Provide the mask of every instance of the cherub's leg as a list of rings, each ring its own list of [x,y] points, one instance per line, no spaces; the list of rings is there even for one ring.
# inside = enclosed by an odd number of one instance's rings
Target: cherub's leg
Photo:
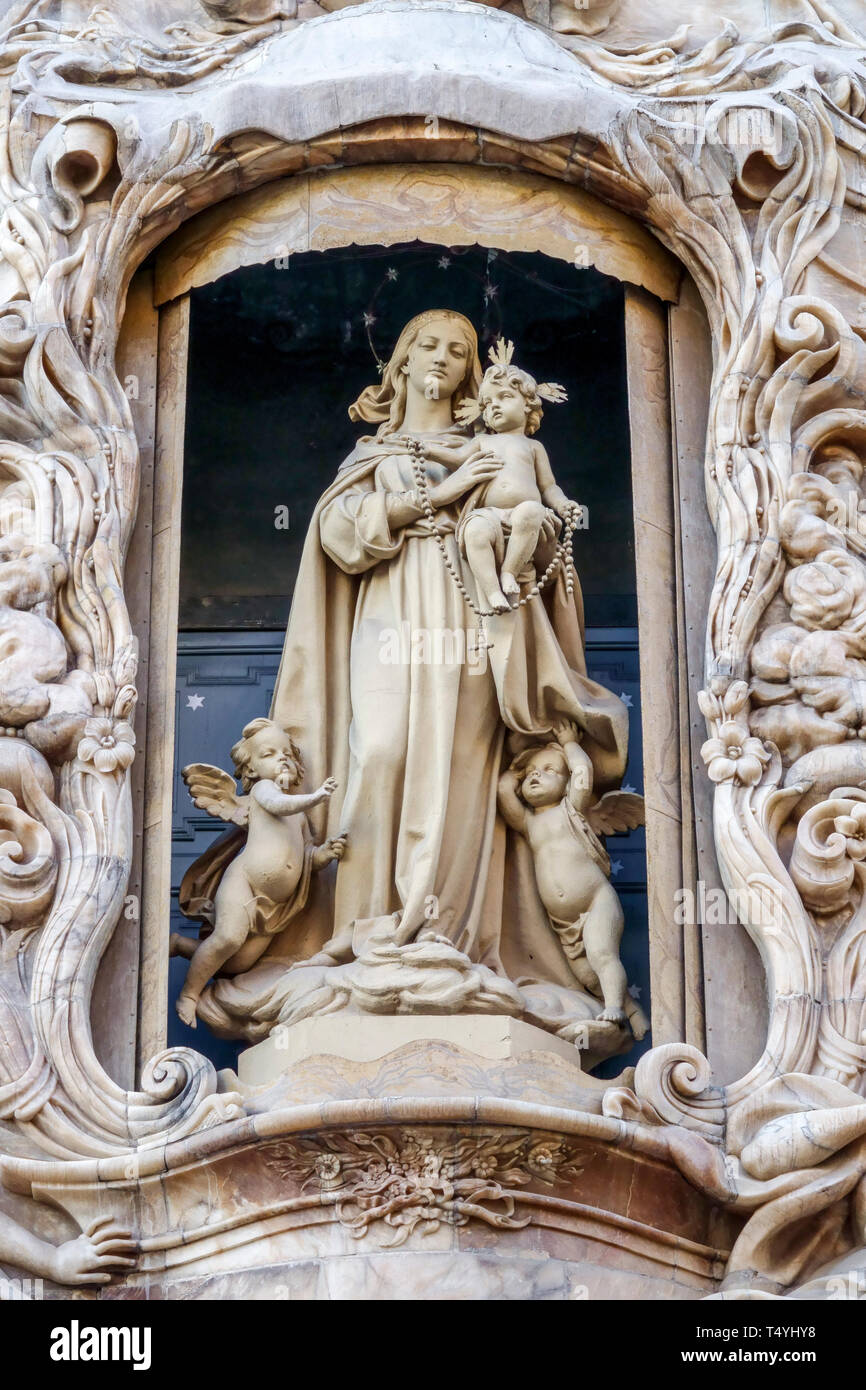
[[[496,565],[494,543],[494,533],[491,523],[479,513],[467,521],[463,535],[463,540],[469,565],[480,592],[494,612],[509,612],[510,605],[500,586]]]
[[[249,937],[237,952],[226,960],[222,967],[222,974],[232,975],[242,973],[256,963],[269,944],[269,937],[265,935]],[[191,959],[197,950],[200,943],[196,940],[178,933],[171,933],[169,956]]]
[[[222,973],[226,975],[234,975],[243,973],[253,966],[265,951],[273,938],[265,934],[249,936],[239,950],[224,962]]]
[[[566,951],[571,971],[580,985],[590,993],[596,995],[600,994],[600,985],[597,975],[588,962],[584,954],[577,956],[570,955]]]
[[[180,933],[171,933],[169,945],[169,955],[172,957],[182,957],[188,959],[192,957],[196,950],[199,943],[195,939],[185,936]]]
[[[619,948],[624,922],[622,909],[615,891],[606,883],[594,896],[593,902],[585,917],[584,934],[587,961],[597,975],[605,1008],[598,1018],[622,1025],[626,1024],[627,977],[619,957]]]
[[[510,519],[511,532],[506,549],[501,578],[502,589],[508,595],[515,597],[519,595],[519,585],[516,577],[531,559],[537,547],[545,511],[541,503],[533,501],[524,501],[513,508]]]
[[[572,925],[550,922],[558,937],[572,973],[580,985],[590,993],[596,995],[600,993],[599,981],[592,968],[587,961],[583,937],[584,916],[580,916]]]
[[[227,873],[217,893],[214,932],[204,940],[198,943],[190,962],[185,982],[176,1004],[178,1016],[193,1029],[196,1025],[196,1006],[201,993],[211,978],[229,958],[235,955],[245,943],[250,933],[250,918],[248,906],[255,898],[243,875],[235,875],[231,880]]]
[[[633,1035],[637,1041],[641,1041],[649,1030],[650,1025],[649,1020],[639,1003],[627,991],[626,995],[625,1010]]]

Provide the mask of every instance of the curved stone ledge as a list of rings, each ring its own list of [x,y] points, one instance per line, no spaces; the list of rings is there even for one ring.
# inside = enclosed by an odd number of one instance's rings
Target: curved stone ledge
[[[385,1297],[434,1297],[433,1272],[445,1262],[463,1290],[448,1297],[604,1297],[627,1274],[647,1298],[702,1297],[718,1287],[739,1222],[710,1203],[670,1165],[610,1145],[617,1122],[573,1115],[570,1130],[550,1128],[550,1114],[535,1114],[536,1125],[516,1123],[515,1106],[502,1102],[497,1124],[465,1104],[332,1105],[314,1128],[308,1108],[281,1119],[281,1133],[272,1138],[220,1131],[223,1144],[213,1153],[151,1154],[134,1171],[95,1174],[93,1165],[9,1164],[32,1194],[61,1208],[81,1225],[108,1211],[134,1228],[141,1255],[135,1275],[106,1291],[107,1298],[219,1296],[212,1281],[230,1280],[231,1297],[280,1297],[279,1284],[292,1288],[287,1297],[349,1297],[359,1278],[381,1278]]]

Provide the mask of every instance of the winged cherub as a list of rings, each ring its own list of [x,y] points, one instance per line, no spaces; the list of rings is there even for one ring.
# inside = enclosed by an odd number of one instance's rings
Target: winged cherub
[[[518,576],[535,554],[545,526],[552,537],[553,511],[563,519],[574,505],[555,482],[546,448],[529,437],[536,433],[542,417],[542,400],[561,402],[568,399],[563,388],[553,383],[537,383],[534,377],[512,363],[514,344],[501,338],[490,352],[491,365],[485,372],[476,401],[463,401],[456,414],[461,424],[468,424],[480,414],[487,429],[471,442],[454,446],[425,442],[425,452],[434,460],[455,466],[478,452],[500,463],[496,474],[468,499],[457,529],[457,538],[478,587],[494,613],[508,612],[521,595]]]
[[[214,973],[238,974],[249,969],[262,954],[270,941],[306,903],[312,873],[343,857],[348,837],[341,835],[315,846],[305,812],[331,797],[338,784],[330,777],[314,793],[294,793],[305,775],[300,753],[292,738],[270,719],[258,718],[247,724],[231,752],[236,777],[241,780],[244,795],[238,797],[234,778],[222,770],[209,764],[191,764],[181,771],[195,805],[220,819],[249,827],[246,844],[224,871],[213,902],[213,931],[197,943],[177,934],[172,936],[171,953],[191,956],[186,980],[176,1004],[178,1016],[194,1029],[198,999]]]
[[[594,800],[592,762],[578,741],[577,727],[565,718],[554,723],[555,742],[523,751],[499,780],[499,810],[507,824],[529,841],[539,894],[576,979],[587,991],[603,999],[604,1007],[598,1019],[622,1027],[628,1023],[637,1040],[644,1036],[650,1024],[637,1003],[628,992],[626,975],[618,953],[624,922],[620,900],[609,881],[610,861],[598,835],[630,830],[644,822],[643,798],[637,794],[615,791]]]

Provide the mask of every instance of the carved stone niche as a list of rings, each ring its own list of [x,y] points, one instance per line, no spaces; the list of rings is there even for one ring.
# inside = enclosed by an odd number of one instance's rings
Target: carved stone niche
[[[863,40],[818,0],[801,22],[688,50],[660,44],[630,54],[578,36],[559,42],[537,24],[478,4],[372,0],[306,24],[264,8],[210,6],[159,44],[110,28],[72,26],[23,0],[4,22],[0,243],[0,443],[1,631],[11,637],[0,762],[4,827],[0,977],[0,1262],[60,1286],[115,1277],[102,1296],[346,1295],[453,1287],[457,1297],[568,1297],[580,1286],[614,1297],[843,1296],[866,1267],[863,998],[862,617],[866,600],[859,502],[865,432],[862,302]],[[162,604],[176,574],[186,290],[219,259],[270,254],[267,207],[297,210],[299,246],[388,239],[369,214],[369,190],[384,198],[397,235],[401,188],[427,172],[433,208],[413,235],[443,237],[436,190],[471,185],[483,228],[464,207],[446,238],[562,253],[575,225],[592,262],[642,288],[628,292],[636,514],[646,573],[643,686],[679,671],[678,699],[650,711],[647,786],[662,769],[652,841],[655,1047],[613,1085],[585,1075],[561,1051],[422,1038],[384,1059],[305,1055],[259,1086],[236,1082],[187,1049],[160,1050],[162,954],[157,903],[165,902],[173,617]],[[670,889],[708,881],[710,814],[719,878],[763,965],[769,1014],[763,1051],[740,1071],[717,1049],[717,1077],[703,1053],[724,1017],[740,926],[705,923],[703,981],[694,933],[670,926]],[[101,960],[107,990],[138,969],[144,982],[137,1085],[132,1026],[94,1044],[90,1005]],[[700,455],[716,552],[705,541],[693,482]],[[153,290],[136,268],[198,213],[156,265]],[[696,701],[705,724],[702,770],[691,771]],[[702,370],[701,313],[710,327],[711,372]],[[679,281],[641,221],[691,277]],[[122,389],[128,369],[146,384],[136,403]],[[141,875],[141,940],[127,911],[136,894]],[[484,213],[515,198],[504,227]],[[132,807],[143,795],[141,852]],[[708,374],[705,438],[698,424]]]
[[[162,245],[153,266],[132,283],[132,302],[120,340],[120,378],[146,382],[156,363],[156,379],[133,405],[143,446],[156,437],[155,507],[169,519],[168,562],[154,561],[150,590],[135,627],[144,641],[151,613],[174,613],[177,607],[181,476],[189,292],[248,264],[347,245],[389,245],[418,239],[445,246],[480,244],[495,249],[539,250],[564,261],[590,265],[625,281],[628,393],[632,428],[636,562],[642,578],[639,597],[643,738],[645,752],[653,1038],[665,1042],[683,1037],[704,1048],[701,965],[694,924],[677,925],[671,907],[684,880],[695,897],[698,872],[691,811],[681,812],[683,791],[690,803],[693,771],[702,767],[687,708],[688,662],[697,670],[702,654],[686,635],[684,585],[709,595],[709,524],[697,493],[696,442],[704,437],[710,366],[705,321],[694,290],[673,262],[637,225],[578,189],[523,171],[433,163],[341,168],[276,180],[198,214]],[[142,892],[142,941],[146,986],[140,1009],[140,1064],[163,1046],[166,1013],[165,878]],[[160,688],[148,694],[148,726],[156,732],[158,760],[170,749],[174,714],[174,629],[159,622],[147,670],[160,673]],[[153,781],[143,820],[145,865],[167,874],[172,795],[179,782],[167,765]],[[719,1070],[749,1063],[760,1050],[761,998],[757,992],[753,1032],[726,1030],[714,1060]],[[103,970],[101,986],[106,993],[135,988],[130,972]],[[738,937],[744,979],[756,979],[753,947],[744,933]],[[669,385],[673,376],[680,392],[674,460]],[[352,156],[375,158],[364,131]],[[674,700],[670,696],[671,671],[681,671]],[[680,531],[701,538],[701,543],[682,544]],[[728,969],[736,969],[737,958],[728,948]],[[707,836],[701,847],[705,858],[713,852]]]

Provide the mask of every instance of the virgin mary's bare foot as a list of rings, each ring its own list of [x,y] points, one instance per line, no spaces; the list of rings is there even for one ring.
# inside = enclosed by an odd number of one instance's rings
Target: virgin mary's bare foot
[[[598,1016],[598,1022],[609,1022],[620,1027],[627,1027],[627,1018],[624,1010],[616,1008],[605,1008]]]
[[[176,1001],[176,1011],[180,1019],[188,1026],[193,1029],[197,1028],[196,1011],[197,1000],[190,996],[181,994]]]
[[[501,591],[487,595],[489,607],[495,613],[500,614],[510,612],[511,606],[504,594]]]

